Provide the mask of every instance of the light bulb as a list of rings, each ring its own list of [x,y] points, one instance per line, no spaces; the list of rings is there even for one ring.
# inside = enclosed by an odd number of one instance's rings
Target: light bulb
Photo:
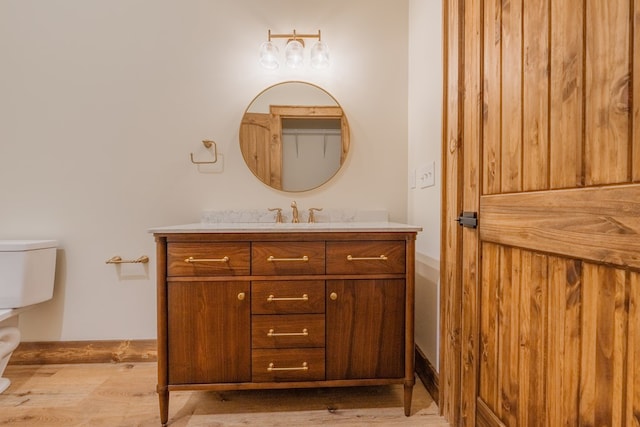
[[[263,43],[260,48],[260,57],[259,61],[262,66],[267,69],[277,69],[279,66],[279,62],[278,58],[279,52],[278,48],[272,42],[268,41]]]
[[[323,69],[329,67],[329,50],[327,44],[321,41],[317,41],[312,47],[310,53],[310,62],[312,67],[316,69]]]
[[[288,67],[293,68],[297,68],[303,65],[303,54],[304,48],[301,42],[294,40],[290,40],[287,44],[285,51],[285,62]]]

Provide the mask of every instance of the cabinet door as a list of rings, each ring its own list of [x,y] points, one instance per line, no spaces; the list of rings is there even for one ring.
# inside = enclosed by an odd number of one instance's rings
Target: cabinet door
[[[201,383],[244,382],[251,380],[250,289],[249,282],[176,282],[168,282],[168,359],[170,384]]]
[[[400,279],[375,280],[327,280],[326,323],[326,370],[328,379],[400,378],[404,376],[405,281]]]

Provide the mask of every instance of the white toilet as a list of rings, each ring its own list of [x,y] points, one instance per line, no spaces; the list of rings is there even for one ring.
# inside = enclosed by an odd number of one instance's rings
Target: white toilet
[[[0,240],[0,394],[9,387],[10,381],[2,376],[11,355],[20,342],[20,333],[17,327],[17,315],[27,307],[51,299],[53,295],[57,241],[52,240]]]

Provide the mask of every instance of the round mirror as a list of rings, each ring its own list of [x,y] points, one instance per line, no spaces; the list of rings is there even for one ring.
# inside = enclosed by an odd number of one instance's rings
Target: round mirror
[[[291,81],[277,84],[266,89],[256,96],[245,111],[241,124],[239,135],[241,152],[247,165],[254,175],[267,185],[278,190],[296,192],[311,190],[323,184],[333,177],[343,164],[349,149],[349,130],[346,117],[336,99],[320,87],[308,83]]]

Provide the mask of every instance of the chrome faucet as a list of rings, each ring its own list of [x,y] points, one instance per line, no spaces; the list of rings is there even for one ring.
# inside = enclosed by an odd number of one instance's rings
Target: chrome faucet
[[[291,205],[292,211],[292,223],[299,223],[299,215],[297,206],[296,201],[292,201]]]

